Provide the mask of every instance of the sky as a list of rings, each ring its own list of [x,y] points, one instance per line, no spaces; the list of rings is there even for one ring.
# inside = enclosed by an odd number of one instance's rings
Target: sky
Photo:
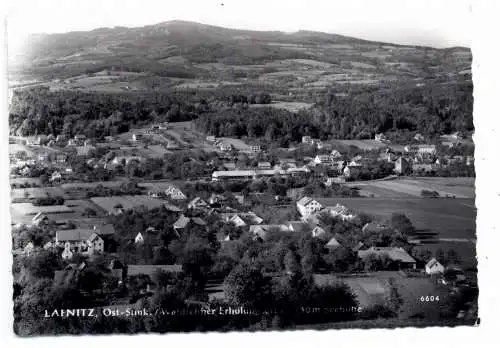
[[[72,31],[84,31],[102,27],[126,26],[135,27],[149,25],[170,20],[185,20],[237,29],[294,31],[301,30],[312,30],[346,35],[371,40],[396,43],[439,47],[462,46],[471,47],[471,12],[474,8],[465,0],[293,0],[146,0],[11,0],[6,6],[8,40],[10,53],[16,53],[27,35],[33,33],[58,33]]]

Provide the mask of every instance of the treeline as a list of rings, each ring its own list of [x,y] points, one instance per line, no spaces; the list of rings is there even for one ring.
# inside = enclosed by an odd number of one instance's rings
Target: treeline
[[[47,88],[38,87],[15,92],[9,115],[11,133],[23,136],[43,134],[65,134],[71,136],[78,134],[83,134],[91,138],[97,138],[126,132],[133,126],[140,126],[155,122],[170,122],[189,121],[206,112],[215,112],[222,109],[231,107],[236,103],[261,104],[270,103],[271,99],[268,94],[256,92],[251,89],[234,91],[222,90],[211,95],[194,91],[174,92],[153,92],[137,94],[128,92],[104,94],[100,93],[86,93],[64,90],[52,92]]]
[[[351,139],[371,139],[377,133],[399,133],[406,132],[409,137],[417,132],[429,137],[456,131],[467,132],[474,130],[472,115],[472,86],[467,83],[458,83],[450,85],[444,85],[400,88],[396,85],[380,90],[364,90],[346,97],[337,97],[334,92],[318,96],[314,109],[293,113],[284,110],[235,108],[219,113],[207,113],[202,115],[195,121],[198,128],[203,131],[217,136],[240,137],[262,137],[271,142],[276,142],[282,146],[292,142],[300,142],[302,136],[306,135],[325,140],[330,138]]]

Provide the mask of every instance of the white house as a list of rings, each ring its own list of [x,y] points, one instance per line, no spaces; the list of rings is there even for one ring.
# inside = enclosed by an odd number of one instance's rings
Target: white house
[[[169,186],[165,191],[165,195],[170,198],[176,200],[183,200],[187,198],[185,194],[176,187],[174,186]]]
[[[334,151],[333,149],[330,155],[332,158],[337,159],[342,157],[341,153],[337,150],[334,149]]]
[[[135,239],[135,243],[137,244],[140,244],[144,242],[144,238],[141,232],[140,232],[136,235]]]
[[[326,236],[326,231],[322,228],[320,226],[316,226],[312,231],[312,237],[315,238],[321,238],[325,236]]]
[[[259,145],[252,145],[251,148],[251,152],[253,153],[257,153],[261,152],[261,146]]]
[[[320,210],[324,208],[323,207],[320,203],[313,199],[309,197],[306,196],[297,201],[296,205],[298,210],[302,217],[304,219],[308,218],[311,214]]]
[[[45,223],[49,220],[47,216],[41,212],[38,212],[32,219],[32,224],[36,226],[38,226],[43,223]]]
[[[200,197],[196,197],[191,201],[189,203],[187,207],[189,208],[187,209],[199,209],[208,208],[209,206],[207,202],[201,198]]]
[[[332,157],[329,155],[317,155],[314,159],[314,163],[319,164],[331,164],[333,161],[333,157]]]
[[[60,230],[56,231],[55,245],[64,247],[62,257],[66,259],[71,258],[74,254],[79,253],[83,255],[92,255],[96,253],[100,253],[104,251],[104,241],[96,231],[92,229],[75,229],[71,230]]]
[[[440,263],[434,258],[432,258],[425,266],[425,272],[430,275],[437,274],[441,274],[443,273],[445,269],[443,265]]]

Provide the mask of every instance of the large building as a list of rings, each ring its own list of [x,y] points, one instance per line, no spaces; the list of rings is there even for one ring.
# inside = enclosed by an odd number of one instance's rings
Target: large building
[[[303,219],[306,219],[314,213],[323,209],[323,207],[320,203],[313,199],[309,197],[306,196],[302,198],[296,203],[297,208]]]
[[[411,154],[426,155],[435,155],[437,151],[436,149],[436,145],[425,144],[421,144],[419,145],[408,145],[404,147],[404,151]]]

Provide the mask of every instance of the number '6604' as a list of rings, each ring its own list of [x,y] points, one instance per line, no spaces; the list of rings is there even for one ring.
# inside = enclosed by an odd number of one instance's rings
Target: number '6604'
[[[421,296],[420,299],[421,302],[435,302],[439,301],[439,296]]]

